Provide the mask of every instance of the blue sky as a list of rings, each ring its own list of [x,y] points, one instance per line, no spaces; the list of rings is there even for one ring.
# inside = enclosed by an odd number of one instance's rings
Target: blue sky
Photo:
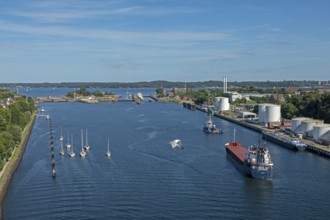
[[[0,0],[0,82],[129,82],[158,80],[179,81],[195,81],[222,80],[226,74],[229,81],[257,81],[306,80],[330,80],[330,1],[326,0],[156,0],[12,0]]]

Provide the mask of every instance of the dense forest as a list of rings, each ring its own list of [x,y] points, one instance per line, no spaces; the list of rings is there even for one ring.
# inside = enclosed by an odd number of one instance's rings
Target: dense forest
[[[286,96],[286,102],[281,104],[281,109],[282,117],[290,119],[294,117],[311,117],[311,118],[324,120],[325,123],[330,123],[330,93],[319,94],[315,93],[310,93],[304,96],[298,95]]]
[[[82,87],[89,88],[156,88],[160,87],[167,88],[200,88],[219,87],[223,87],[223,81],[217,81],[213,80],[201,82],[174,82],[162,80],[154,81],[132,82],[128,83],[122,82],[73,82],[51,83],[0,83],[0,87],[14,87],[18,86],[27,87],[55,87],[78,88]],[[294,80],[288,81],[248,81],[240,82],[236,81],[228,82],[228,88],[233,87],[248,87],[252,86],[260,88],[271,88],[304,87],[314,87],[319,85],[319,81]],[[329,85],[329,81],[324,81],[321,85]]]
[[[22,97],[15,99],[17,100],[6,108],[0,108],[0,171],[8,159],[11,155],[14,148],[20,143],[23,130],[30,121],[32,115],[35,110],[33,99],[29,98],[27,99]],[[4,96],[5,91],[1,91],[0,93],[5,97],[12,94],[10,93]]]
[[[15,92],[6,90],[0,89],[0,101],[8,98],[13,98],[15,94]]]

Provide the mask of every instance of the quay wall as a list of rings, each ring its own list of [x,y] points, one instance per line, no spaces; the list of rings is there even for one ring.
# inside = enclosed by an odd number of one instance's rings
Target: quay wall
[[[301,141],[308,145],[306,149],[314,153],[315,153],[319,154],[323,156],[330,157],[330,148],[326,146],[321,145],[308,140],[302,139]],[[214,116],[231,122],[242,126],[261,133],[264,130],[268,130],[265,128],[260,127],[260,125],[256,125],[242,121],[226,116],[216,113],[215,112]],[[200,106],[196,105],[196,109],[203,112],[207,113],[207,110],[204,109]],[[285,145],[284,141],[281,145]],[[282,142],[281,140],[278,141]]]

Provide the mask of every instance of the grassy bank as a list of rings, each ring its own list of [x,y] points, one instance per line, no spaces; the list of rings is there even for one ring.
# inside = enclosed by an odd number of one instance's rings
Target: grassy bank
[[[4,218],[3,217],[3,201],[5,197],[6,193],[12,177],[18,166],[21,160],[31,133],[36,117],[36,114],[33,114],[31,121],[28,124],[25,128],[22,133],[22,138],[20,143],[15,149],[9,160],[4,168],[3,167],[2,175],[0,178],[0,219]]]

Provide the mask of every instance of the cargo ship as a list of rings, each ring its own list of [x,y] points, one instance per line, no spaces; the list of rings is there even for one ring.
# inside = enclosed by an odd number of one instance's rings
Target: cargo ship
[[[227,155],[243,173],[253,178],[260,179],[268,179],[272,178],[273,174],[273,165],[269,151],[266,147],[254,146],[249,147],[248,149],[239,143],[240,142],[230,142],[225,144]]]
[[[275,143],[285,147],[291,149],[298,151],[304,151],[307,147],[307,145],[299,140],[298,138],[292,138],[288,136],[285,134],[278,132],[271,132],[263,131],[262,133],[264,139],[269,140]]]

